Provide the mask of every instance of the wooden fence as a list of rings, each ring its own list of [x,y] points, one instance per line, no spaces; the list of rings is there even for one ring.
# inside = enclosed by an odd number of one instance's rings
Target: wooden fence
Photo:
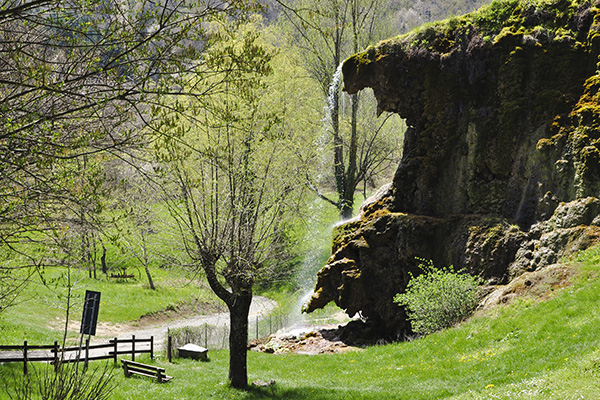
[[[147,339],[136,339],[134,334],[130,339],[110,339],[108,343],[98,344],[91,344],[87,338],[83,347],[76,346],[61,348],[56,340],[53,345],[31,345],[25,340],[23,345],[13,346],[0,346],[0,363],[11,362],[23,362],[24,374],[27,374],[27,365],[31,362],[49,362],[57,368],[61,363],[84,362],[86,368],[89,360],[113,359],[117,364],[119,355],[131,355],[132,360],[135,361],[135,355],[140,354],[149,353],[151,358],[154,359],[154,336]],[[18,352],[21,354],[13,355],[3,356],[1,351],[9,351]],[[149,348],[141,348],[135,344],[143,344],[149,342]],[[119,348],[119,344],[130,344],[127,349]],[[98,352],[103,349],[109,349],[109,351]]]

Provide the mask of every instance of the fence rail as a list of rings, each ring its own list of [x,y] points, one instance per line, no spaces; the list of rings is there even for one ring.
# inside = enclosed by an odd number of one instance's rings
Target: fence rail
[[[21,345],[0,345],[0,363],[19,362],[23,362],[24,373],[27,374],[27,365],[31,362],[50,362],[57,368],[61,363],[84,362],[87,368],[88,361],[95,360],[113,359],[117,364],[119,355],[130,355],[134,362],[136,354],[145,354],[149,353],[151,358],[154,359],[154,337],[146,338],[136,338],[134,334],[131,338],[123,339],[116,338],[108,340],[108,343],[96,344],[91,344],[87,338],[83,347],[75,346],[61,348],[56,340],[53,345],[31,345],[26,341]],[[11,354],[7,356],[3,356],[2,352],[8,351],[19,352],[20,354]],[[144,347],[136,346],[136,344],[146,344],[150,345]],[[127,348],[119,348],[120,343],[122,345],[128,344]],[[107,349],[107,352],[97,352],[103,349]],[[46,353],[39,353],[45,349]]]

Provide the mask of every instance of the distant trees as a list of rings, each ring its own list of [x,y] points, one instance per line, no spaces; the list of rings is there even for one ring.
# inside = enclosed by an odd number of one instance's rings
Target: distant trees
[[[23,242],[49,242],[43,238],[63,236],[67,223],[78,218],[83,233],[91,220],[82,214],[95,209],[94,198],[83,193],[102,183],[103,175],[84,175],[87,169],[81,167],[85,157],[120,157],[131,148],[146,144],[138,129],[150,122],[149,108],[162,106],[159,100],[164,95],[191,96],[183,91],[185,74],[204,62],[199,54],[211,45],[210,33],[205,28],[207,22],[216,18],[240,18],[249,10],[244,2],[214,3],[209,1],[91,0],[14,0],[0,4],[0,186],[0,244],[3,254],[10,253],[19,264],[3,263],[2,274],[13,278],[3,279],[3,293],[15,293],[22,286],[11,271],[20,266],[40,266],[43,255],[32,253]],[[85,253],[91,242],[85,234],[82,248]]]

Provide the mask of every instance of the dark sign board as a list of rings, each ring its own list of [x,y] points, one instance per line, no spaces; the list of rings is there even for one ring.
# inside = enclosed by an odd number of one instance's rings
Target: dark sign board
[[[81,334],[95,335],[98,316],[99,307],[100,303],[100,292],[91,291],[87,290],[86,292],[84,304],[83,313],[80,331]]]

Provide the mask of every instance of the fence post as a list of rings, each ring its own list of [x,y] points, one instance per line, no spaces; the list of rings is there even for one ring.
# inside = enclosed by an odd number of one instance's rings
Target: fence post
[[[116,336],[114,339],[114,364],[117,364],[117,352],[118,348],[117,341],[118,340]]]
[[[154,336],[151,336],[150,339],[150,355],[151,359],[154,359]]]
[[[132,361],[135,361],[135,335],[132,335]]]
[[[27,342],[25,339],[24,343],[23,352],[24,370],[24,372],[25,376],[28,372],[27,365],[28,360],[27,349]]]
[[[59,361],[58,356],[58,342],[56,341],[54,341],[53,349],[54,355],[54,362],[53,360],[55,372],[58,371],[58,365]]]
[[[169,363],[172,363],[172,337],[168,331],[167,346],[168,359]]]

